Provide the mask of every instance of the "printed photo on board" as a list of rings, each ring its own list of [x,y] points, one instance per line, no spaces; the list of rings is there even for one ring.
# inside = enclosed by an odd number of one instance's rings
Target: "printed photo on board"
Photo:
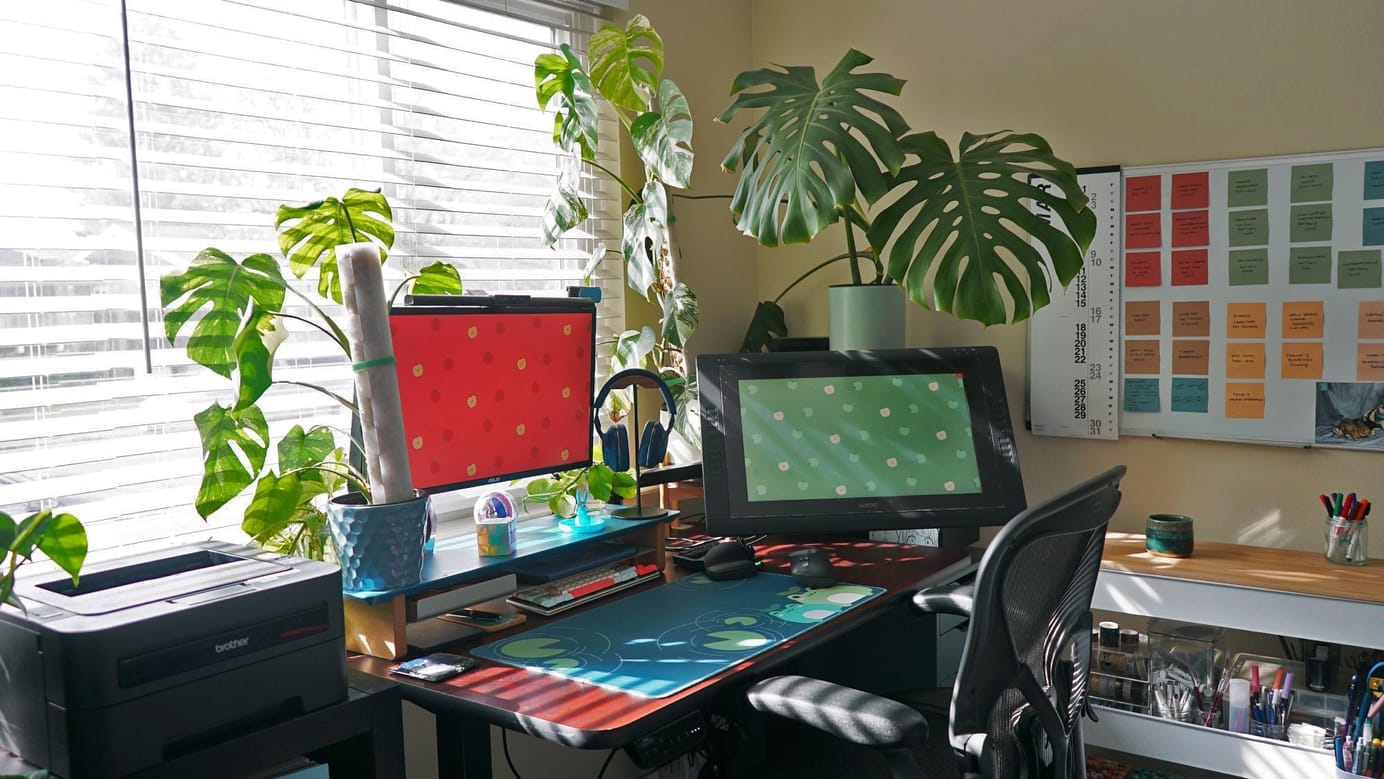
[[[1319,382],[1317,386],[1315,416],[1315,444],[1384,450],[1384,383],[1368,382]]]

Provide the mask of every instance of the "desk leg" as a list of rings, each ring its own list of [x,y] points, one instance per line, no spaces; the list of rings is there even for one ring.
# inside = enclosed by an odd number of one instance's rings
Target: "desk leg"
[[[446,714],[435,714],[436,725],[438,774],[440,779],[488,779],[492,776],[489,725],[466,717]]]

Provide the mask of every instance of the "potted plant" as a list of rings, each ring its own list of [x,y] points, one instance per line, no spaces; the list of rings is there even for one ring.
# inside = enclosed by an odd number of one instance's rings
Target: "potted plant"
[[[79,572],[87,554],[87,538],[84,527],[76,517],[67,513],[54,514],[51,510],[43,510],[18,521],[0,511],[0,550],[4,553],[0,560],[0,603],[24,610],[25,606],[14,593],[15,576],[18,568],[31,561],[34,550],[41,551],[72,577],[74,586],[79,582]]]
[[[185,343],[189,358],[230,381],[233,398],[228,404],[217,400],[195,416],[203,453],[204,470],[195,505],[204,519],[253,486],[241,527],[257,544],[286,553],[323,560],[328,545],[327,500],[346,487],[369,501],[372,486],[367,474],[349,457],[349,448],[361,449],[363,442],[326,425],[294,426],[276,443],[271,442],[267,418],[258,403],[275,384],[305,387],[321,393],[358,416],[360,409],[350,400],[320,385],[274,378],[274,352],[289,334],[290,321],[325,334],[351,361],[352,342],[323,306],[343,302],[338,247],[364,241],[376,247],[382,262],[393,241],[392,210],[381,192],[350,189],[340,198],[332,197],[302,206],[279,206],[276,219],[280,248],[293,276],[301,279],[313,266],[319,269],[315,299],[287,281],[278,258],[261,252],[239,261],[214,247],[203,250],[182,273],[166,275],[159,280],[166,334],[172,344]],[[414,292],[434,294],[461,293],[462,285],[456,268],[439,261],[404,279],[394,291],[394,297],[411,285]],[[307,316],[289,311],[290,296],[306,305]],[[274,462],[267,456],[272,446],[277,455]]]
[[[807,243],[832,224],[842,223],[848,250],[817,265],[789,285],[789,289],[817,271],[841,261],[848,262],[853,287],[899,288],[916,304],[988,325],[1019,321],[1048,303],[1051,278],[1065,286],[1079,273],[1097,221],[1080,189],[1073,166],[1055,156],[1042,136],[1006,130],[962,137],[957,156],[935,132],[914,132],[904,117],[880,97],[900,94],[905,82],[886,73],[858,72],[873,59],[852,48],[819,84],[811,66],[769,67],[740,73],[732,84],[733,101],[716,119],[727,123],[743,110],[762,110],[725,155],[722,167],[739,175],[730,206],[739,228],[768,248],[783,243]],[[776,299],[759,303],[742,348],[758,351],[774,336],[787,335],[783,312]],[[1036,204],[1053,218],[1047,221],[1029,210],[1028,203]]]

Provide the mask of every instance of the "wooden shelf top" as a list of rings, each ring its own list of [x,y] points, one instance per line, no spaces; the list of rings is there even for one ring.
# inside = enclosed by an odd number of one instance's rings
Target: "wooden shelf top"
[[[1193,556],[1186,558],[1157,557],[1146,550],[1144,534],[1107,533],[1101,570],[1164,577],[1384,604],[1384,559],[1370,559],[1365,566],[1345,566],[1328,563],[1321,553],[1223,543],[1196,541]]]

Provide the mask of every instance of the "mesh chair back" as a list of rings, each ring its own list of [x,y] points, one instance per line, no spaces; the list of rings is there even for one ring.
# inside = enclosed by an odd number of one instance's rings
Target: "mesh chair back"
[[[1118,466],[1021,513],[1005,525],[988,547],[977,574],[973,612],[952,701],[951,724],[954,740],[966,734],[985,734],[986,752],[995,777],[1041,776],[1084,777],[1084,765],[1068,765],[1071,744],[1081,751],[1078,724],[1085,703],[1090,644],[1090,604],[1104,544],[1106,528],[1120,501],[1119,483],[1126,469]],[[1051,764],[1035,765],[1043,736],[1050,747]]]

